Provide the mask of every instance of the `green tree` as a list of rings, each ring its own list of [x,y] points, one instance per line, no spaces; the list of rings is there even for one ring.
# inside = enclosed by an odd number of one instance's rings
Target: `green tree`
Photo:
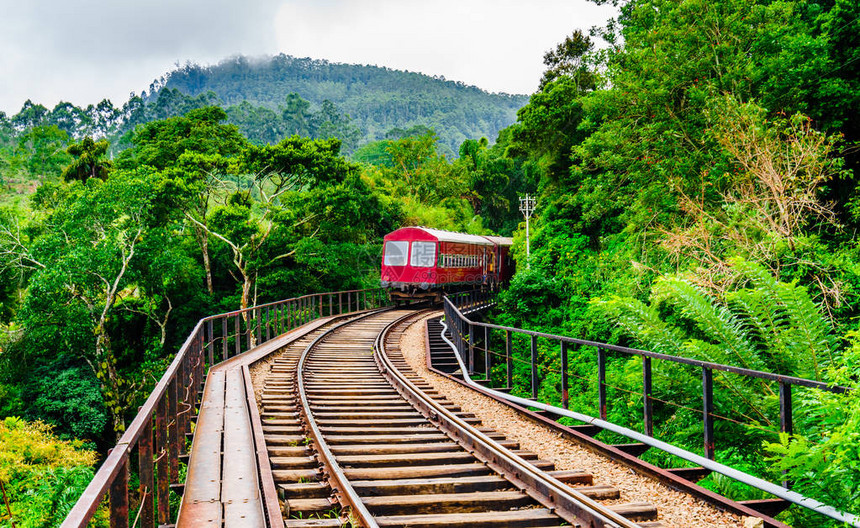
[[[48,126],[37,126],[18,136],[18,142],[16,155],[22,162],[23,167],[31,174],[36,177],[49,178],[57,177],[61,174],[63,167],[69,163],[70,157],[66,152],[66,147],[69,137],[66,133],[54,125]]]
[[[223,109],[211,106],[192,110],[184,115],[151,122],[136,129],[132,137],[133,148],[123,151],[116,159],[117,168],[132,169],[146,164],[160,171],[175,165],[182,154],[187,151],[205,154],[219,154],[223,156],[232,156],[238,154],[247,142],[235,125],[222,124],[228,117]]]
[[[311,134],[313,138],[325,139],[338,138],[341,142],[342,146],[347,153],[355,149],[362,135],[360,130],[356,126],[352,125],[349,115],[341,113],[337,106],[329,100],[324,100],[321,105],[319,110],[311,116],[310,123]]]
[[[80,355],[98,379],[116,437],[124,431],[124,414],[135,397],[133,380],[120,374],[109,325],[127,289],[134,287],[141,246],[146,244],[154,221],[152,200],[157,182],[153,175],[144,171],[139,173],[116,172],[105,181],[90,178],[85,185],[76,184],[47,219],[45,232],[32,243],[29,257],[37,268],[29,282],[29,291],[20,314],[26,337],[40,354],[61,344],[66,350]],[[65,336],[57,336],[52,321],[66,321]],[[40,350],[39,346],[51,341],[53,346]]]
[[[90,178],[107,179],[112,163],[105,158],[109,147],[109,142],[105,139],[94,141],[91,136],[87,136],[81,142],[70,144],[65,151],[75,159],[63,170],[62,175],[64,179],[85,181]]]
[[[588,36],[584,35],[581,30],[576,30],[554,49],[547,52],[544,56],[543,61],[547,69],[544,73],[539,86],[541,91],[552,81],[562,76],[569,77],[582,92],[596,88],[596,76],[586,63],[589,54],[593,49],[593,44]]]
[[[45,125],[44,121],[49,113],[48,109],[42,105],[33,103],[29,98],[23,105],[21,109],[11,120],[15,129],[20,132],[40,126]]]
[[[92,123],[88,114],[86,111],[68,102],[60,101],[50,113],[47,119],[47,123],[55,125],[66,133],[71,138],[79,138],[92,129]]]
[[[340,144],[338,140],[314,140],[292,136],[275,145],[258,146],[250,145],[243,152],[237,167],[237,174],[247,175],[228,195],[224,203],[212,208],[205,222],[192,216],[187,216],[195,225],[226,246],[230,255],[229,264],[241,286],[240,306],[243,310],[257,302],[257,280],[263,272],[279,261],[290,257],[296,252],[281,244],[273,245],[272,240],[278,237],[278,233],[309,221],[321,213],[317,211],[309,211],[307,217],[290,219],[290,224],[281,223],[287,217],[282,196],[294,189],[313,188],[330,185],[343,180],[354,168],[338,154]],[[308,234],[309,239],[315,236],[315,232]]]
[[[312,116],[310,110],[310,103],[302,98],[299,94],[292,92],[287,95],[284,109],[282,113],[282,118],[286,133],[290,135],[296,135],[306,137],[311,136],[311,127],[310,123]]]

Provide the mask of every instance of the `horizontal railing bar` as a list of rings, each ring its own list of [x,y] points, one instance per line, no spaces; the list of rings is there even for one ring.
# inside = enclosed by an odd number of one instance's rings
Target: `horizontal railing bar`
[[[239,310],[208,316],[201,319],[200,322],[205,322],[209,320],[225,317],[240,315],[250,311],[282,304],[305,299],[313,297],[331,295],[342,293],[356,293],[381,290],[379,288],[365,288],[367,289],[349,290],[344,290],[340,292],[326,292],[306,295],[258,305]]]

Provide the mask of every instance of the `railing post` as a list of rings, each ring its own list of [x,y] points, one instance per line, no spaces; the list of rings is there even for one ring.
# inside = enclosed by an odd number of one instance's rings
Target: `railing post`
[[[538,397],[539,387],[539,382],[537,368],[537,336],[533,335],[532,334],[530,343],[531,371],[532,399],[537,401]]]
[[[267,342],[271,339],[271,324],[270,326],[271,318],[271,308],[267,306],[265,311],[266,315],[265,322],[266,331],[265,333]]]
[[[333,316],[334,314],[333,296],[334,295],[330,293],[328,296],[329,306],[329,316]]]
[[[143,427],[143,432],[138,442],[139,486],[139,496],[142,503],[140,517],[142,522],[141,526],[147,528],[153,528],[155,524],[154,509],[154,495],[155,487],[154,482],[153,459],[153,435],[152,420],[151,415]]]
[[[252,348],[254,328],[254,309],[250,309],[245,313],[246,319],[245,318],[246,325],[247,341],[247,346],[246,351]]]
[[[561,359],[561,381],[562,403],[562,407],[567,410],[569,406],[568,367],[568,357],[567,342],[561,341],[560,349]]]
[[[169,521],[169,493],[170,471],[168,437],[168,424],[170,419],[168,413],[169,386],[168,388],[168,397],[162,397],[158,405],[156,413],[156,453],[158,453],[156,495],[157,499],[158,525],[166,525]]]
[[[300,300],[300,312],[299,321],[300,325],[304,325],[307,321],[307,298],[303,297]]]
[[[110,509],[110,524],[111,528],[128,528],[128,512],[129,508],[128,487],[129,467],[127,454],[123,459],[118,472],[110,487],[109,495]]]
[[[485,373],[485,377],[489,383],[491,371],[491,359],[489,337],[489,329],[485,325],[484,330],[484,339]]]
[[[168,386],[168,411],[167,415],[168,425],[168,454],[170,474],[169,482],[178,482],[178,460],[179,452],[178,437],[177,398],[178,386],[177,379],[175,376]]]
[[[597,354],[598,360],[598,382],[599,416],[602,420],[607,420],[607,407],[606,384],[606,353],[602,348],[598,348]]]
[[[780,420],[780,431],[790,435],[793,434],[792,406],[791,385],[788,383],[780,381],[779,384]]]
[[[343,314],[343,309],[342,296],[343,298],[342,292],[338,292],[338,314],[341,315]]]
[[[187,355],[180,363],[176,378],[176,411],[175,415],[177,424],[177,442],[178,456],[185,454],[185,444],[184,439],[186,431],[185,414],[183,411],[184,393],[184,389],[187,385],[187,379],[186,375],[187,367]],[[179,480],[174,480],[175,484]]]
[[[713,373],[711,369],[703,367],[702,373],[703,399],[703,417],[704,439],[704,454],[706,458],[713,460],[715,455],[714,427],[713,420]]]
[[[215,333],[214,322],[210,318],[206,323],[206,349],[209,353],[209,365],[210,367],[215,364]]]
[[[262,312],[260,308],[257,308],[254,312],[256,324],[257,339],[255,340],[258,346],[262,341]],[[249,345],[249,349],[251,348]]]
[[[510,330],[505,330],[506,338],[506,365],[507,383],[507,387],[509,390],[513,388],[513,369],[512,346],[512,334]]]
[[[643,369],[643,408],[644,430],[645,434],[649,436],[653,436],[653,421],[651,396],[652,390],[652,379],[651,358],[644,356],[642,365]]]
[[[792,415],[793,411],[792,400],[792,391],[791,384],[781,381],[779,383],[780,422],[780,428],[781,432],[791,435],[793,434],[793,420]],[[792,482],[785,479],[782,483],[783,487],[788,488],[792,488]]]
[[[240,354],[241,350],[241,329],[240,325],[241,321],[241,315],[236,314],[234,322],[235,330],[235,355]]]
[[[324,317],[323,305],[324,305],[322,296],[317,296],[319,297],[316,297],[318,304],[319,317],[321,318]]]
[[[471,376],[474,372],[474,341],[475,341],[473,333],[474,329],[471,323],[468,323],[468,372]]]
[[[227,326],[227,316],[222,317],[222,354],[223,360],[228,360],[228,349]]]

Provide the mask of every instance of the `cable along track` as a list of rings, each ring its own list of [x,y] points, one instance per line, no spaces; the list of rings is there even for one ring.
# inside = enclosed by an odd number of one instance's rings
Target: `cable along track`
[[[607,486],[592,486],[592,476],[585,471],[555,471],[552,462],[542,461],[496,431],[483,427],[474,415],[462,412],[408,367],[399,350],[399,337],[412,320],[427,312],[382,310],[317,330],[286,348],[274,361],[265,382],[261,402],[264,434],[276,484],[282,500],[286,527],[336,527],[348,523],[355,526],[468,527],[510,526],[657,527],[655,507],[647,503],[601,505],[598,500],[619,498],[618,490]]]

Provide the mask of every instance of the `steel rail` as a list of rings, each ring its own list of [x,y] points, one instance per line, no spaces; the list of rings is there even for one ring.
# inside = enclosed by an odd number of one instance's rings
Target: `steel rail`
[[[379,334],[374,345],[374,357],[380,370],[404,398],[411,403],[455,440],[472,453],[478,452],[487,464],[534,499],[574,526],[581,526],[613,528],[636,528],[640,526],[566,485],[500,445],[485,434],[428,396],[408,379],[393,363],[385,352],[385,338],[392,329],[408,318],[418,316],[421,312],[405,316],[390,323]]]
[[[860,527],[860,516],[838,510],[816,500],[724,465],[709,459],[630,429],[587,415],[498,391],[479,384],[471,379],[468,370],[455,345],[444,333],[448,328],[446,321],[442,320],[443,329],[441,337],[454,351],[464,379],[468,385],[481,389],[499,398],[522,405],[533,407],[597,426],[607,430],[630,438],[676,456],[793,503],[855,527]]]
[[[299,359],[296,370],[296,387],[301,405],[302,414],[309,432],[315,445],[320,461],[331,474],[323,476],[329,483],[332,489],[338,496],[342,506],[347,506],[350,510],[350,518],[355,517],[365,528],[378,528],[378,525],[347,478],[330,449],[317,424],[304,387],[304,369],[306,360],[312,349],[326,337],[332,334],[337,330],[358,320],[391,310],[391,307],[367,313],[339,324],[327,330],[311,342],[304,350]]]

